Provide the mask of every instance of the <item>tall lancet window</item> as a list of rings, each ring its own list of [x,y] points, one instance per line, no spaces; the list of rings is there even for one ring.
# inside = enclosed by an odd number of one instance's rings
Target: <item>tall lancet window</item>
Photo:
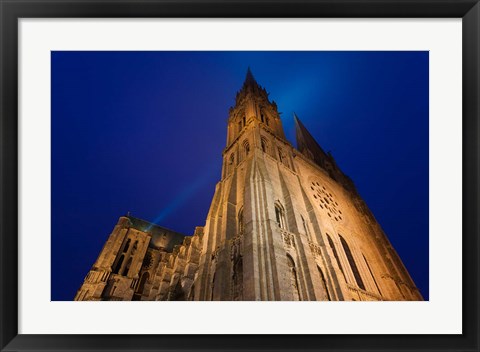
[[[329,245],[330,246],[332,250],[336,261],[338,266],[344,277],[345,279],[345,276],[342,265],[339,259],[338,254],[336,250],[336,248],[331,238],[327,233],[327,238]]]
[[[300,301],[300,297],[299,290],[297,272],[294,260],[291,256],[287,254],[287,260],[289,268],[290,274],[290,282],[292,290],[293,297],[293,301]]]
[[[322,283],[322,285],[327,295],[328,300],[330,301],[332,300],[329,292],[328,289],[324,274],[323,273],[323,272],[319,266],[317,266],[318,272],[319,272]]]
[[[118,274],[120,270],[124,260],[124,255],[122,254],[116,264],[113,270],[113,273]]]
[[[126,253],[128,250],[130,245],[131,239],[129,238],[126,242],[125,247],[124,245],[123,253]]]
[[[238,233],[243,233],[244,231],[244,220],[243,211],[243,207],[242,207],[239,212],[238,215]]]
[[[243,142],[243,146],[245,155],[246,158],[249,154],[250,150],[250,146],[248,140],[246,140]]]
[[[353,257],[353,255],[347,243],[344,238],[340,235],[339,235],[342,245],[353,273],[358,287],[359,287],[364,290],[365,290],[365,286],[361,277],[360,273]]]
[[[285,222],[285,213],[282,206],[278,203],[276,203],[275,206],[275,215],[277,224],[280,228],[285,229],[286,229]]]
[[[132,258],[131,256],[128,260],[126,265],[123,271],[123,276],[127,276],[132,262]]]
[[[266,153],[267,151],[268,143],[267,145],[267,140],[263,137],[261,137],[261,147],[263,152]]]
[[[282,164],[283,163],[284,157],[283,152],[279,147],[278,152],[279,160]]]

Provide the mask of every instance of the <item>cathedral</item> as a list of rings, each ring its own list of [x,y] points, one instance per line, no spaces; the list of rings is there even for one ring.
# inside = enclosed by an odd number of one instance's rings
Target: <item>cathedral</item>
[[[351,179],[341,171],[331,154],[325,152],[295,115],[297,149],[286,140],[276,103],[270,100],[265,89],[257,83],[249,68],[242,87],[236,96],[235,105],[229,111],[226,146],[222,153],[223,163],[221,178],[217,184],[205,224],[195,228],[190,237],[129,215],[121,216],[74,298],[78,301],[163,301],[167,300],[232,301],[420,301],[422,297],[398,255],[373,215],[358,193]]]

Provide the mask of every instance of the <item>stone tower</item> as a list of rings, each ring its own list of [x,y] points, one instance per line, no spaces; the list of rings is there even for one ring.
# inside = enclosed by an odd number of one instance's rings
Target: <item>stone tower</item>
[[[205,226],[196,228],[194,236],[173,235],[160,246],[153,244],[152,228],[159,228],[159,234],[166,230],[150,223],[148,230],[129,218],[121,218],[76,297],[80,300],[89,298],[81,293],[92,289],[95,293],[94,299],[112,299],[116,297],[126,300],[136,299],[151,300],[284,300],[288,301],[329,300],[423,300],[419,292],[400,259],[350,179],[338,167],[333,157],[322,149],[295,115],[297,150],[286,140],[276,103],[270,100],[265,89],[258,84],[249,69],[242,87],[236,96],[235,105],[229,112],[226,147],[223,152],[223,165],[221,179],[217,184]],[[132,230],[138,240],[138,253],[124,278],[122,270],[112,275],[121,256],[129,257],[123,248],[128,232]],[[112,292],[112,276],[123,293],[117,296]],[[142,254],[148,254],[152,260],[142,259]],[[96,284],[88,283],[93,274]],[[143,276],[147,271],[149,276],[142,281]]]

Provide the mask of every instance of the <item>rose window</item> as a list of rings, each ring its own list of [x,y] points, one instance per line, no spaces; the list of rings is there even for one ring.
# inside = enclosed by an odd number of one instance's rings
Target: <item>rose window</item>
[[[333,196],[326,187],[322,185],[318,182],[311,182],[311,189],[313,193],[313,197],[315,200],[315,204],[322,210],[332,219],[336,221],[343,220],[343,215],[338,203]]]

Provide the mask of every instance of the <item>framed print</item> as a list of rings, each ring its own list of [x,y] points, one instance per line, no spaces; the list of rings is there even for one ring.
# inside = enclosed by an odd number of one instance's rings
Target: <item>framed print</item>
[[[193,350],[197,349],[242,350],[430,350],[473,351],[478,349],[478,28],[479,6],[477,1],[374,2],[273,2],[88,2],[2,1],[2,122],[1,350]]]

